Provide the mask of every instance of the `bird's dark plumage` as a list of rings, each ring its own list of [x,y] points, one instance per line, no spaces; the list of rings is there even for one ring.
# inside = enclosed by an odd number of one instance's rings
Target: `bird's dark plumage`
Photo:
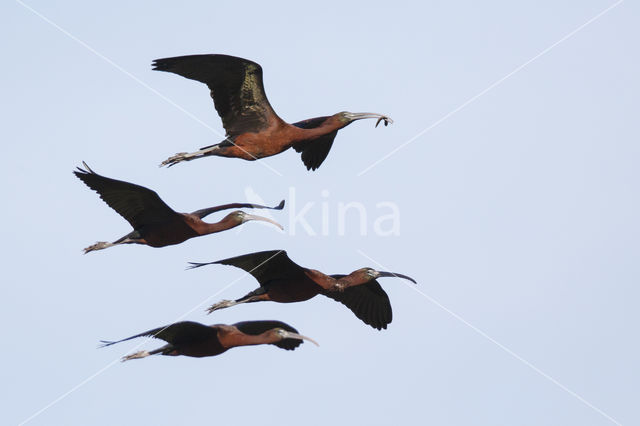
[[[266,344],[271,344],[286,350],[294,350],[303,343],[303,338],[317,345],[315,341],[298,333],[296,329],[285,323],[273,320],[251,321],[240,322],[232,325],[218,324],[209,326],[189,321],[183,321],[154,329],[117,341],[102,341],[101,347],[108,346],[140,337],[154,337],[166,341],[166,345],[151,351],[143,350],[123,357],[123,361],[142,358],[155,354],[170,355],[183,355],[193,357],[203,357],[220,355],[232,347]]]
[[[213,338],[217,338],[217,329],[196,322],[186,321],[176,323],[146,331],[130,337],[116,341],[102,341],[103,346],[107,346],[141,337],[152,337],[163,340],[175,346],[196,342]]]
[[[237,267],[251,274],[259,283],[261,287],[248,294],[240,300],[270,292],[270,288],[285,281],[300,283],[300,287],[311,282],[311,286],[317,286],[317,294],[321,294],[343,304],[365,323],[379,330],[386,329],[388,324],[392,322],[392,308],[388,296],[377,281],[373,280],[365,284],[346,288],[342,291],[331,291],[323,289],[306,274],[307,269],[300,266],[291,260],[285,250],[273,250],[247,254],[213,262],[205,263],[191,263],[191,268],[212,264],[223,264]],[[330,275],[337,280],[347,275]]]
[[[195,55],[158,59],[153,62],[154,70],[171,72],[207,84],[210,90],[217,112],[221,118],[228,137],[232,138],[246,132],[256,133],[267,128],[271,120],[279,118],[271,106],[266,96],[263,84],[262,69],[260,65],[252,61],[237,57],[218,54],[207,54],[205,55]]]
[[[86,169],[79,168],[73,173],[88,186],[99,194],[101,198],[112,208],[130,223],[133,228],[137,229],[145,225],[167,222],[179,215],[165,203],[156,192],[139,185],[102,176],[94,172],[83,162]]]
[[[88,186],[97,192],[106,203],[130,223],[135,230],[112,243],[102,241],[84,249],[85,253],[110,247],[121,244],[142,244],[154,247],[162,247],[181,243],[191,238],[223,231],[232,228],[250,220],[258,220],[270,222],[281,228],[279,224],[268,218],[247,214],[240,211],[231,213],[217,223],[206,223],[201,219],[212,213],[233,208],[283,209],[284,205],[283,199],[277,207],[271,207],[248,203],[233,203],[201,209],[189,214],[176,212],[161,200],[156,192],[142,186],[102,176],[96,173],[83,163],[86,169],[79,168],[73,173]]]
[[[392,309],[389,298],[387,294],[375,279],[365,284],[358,286],[350,287],[341,292],[323,291],[323,295],[341,303],[351,310],[356,316],[365,323],[379,330],[386,329],[388,324],[392,323]],[[346,275],[331,275],[333,278],[338,279]]]
[[[192,212],[191,214],[195,215],[202,219],[208,215],[218,211],[230,209],[249,208],[267,209],[282,210],[285,205],[285,200],[283,200],[275,207],[270,207],[262,205],[247,203],[232,203],[203,209]]]
[[[297,152],[302,153],[301,158],[307,169],[315,171],[321,165],[328,155],[338,131],[336,130],[332,132],[312,140],[297,144],[293,147]],[[326,120],[330,118],[328,115],[324,117],[320,117],[305,120],[292,124],[295,126],[300,128],[309,129],[318,127],[323,124]]]
[[[239,331],[249,335],[259,335],[269,330],[276,328],[281,328],[289,332],[298,333],[296,329],[289,325],[283,322],[274,320],[263,320],[261,321],[246,321],[233,324]],[[285,339],[271,344],[286,350],[293,350],[302,344],[304,342],[299,339]]]
[[[214,262],[212,263],[230,265],[244,270],[249,273],[262,285],[266,284],[274,277],[286,279],[308,279],[303,268],[298,265],[289,258],[286,251],[282,250],[272,250],[238,256]]]
[[[388,116],[375,113],[353,113],[345,111],[329,116],[313,118],[290,124],[283,121],[274,111],[268,100],[264,89],[262,69],[260,65],[250,60],[226,55],[210,54],[206,55],[193,55],[158,59],[153,62],[153,69],[177,74],[207,84],[217,111],[222,120],[226,133],[226,138],[219,143],[203,147],[192,153],[180,152],[166,159],[161,165],[170,167],[181,162],[211,156],[238,158],[251,161],[279,154],[292,147],[301,154],[301,158],[308,170],[315,170],[322,164],[331,148],[338,131],[354,121],[364,119],[377,119],[376,126],[382,121],[386,124],[393,122]]]

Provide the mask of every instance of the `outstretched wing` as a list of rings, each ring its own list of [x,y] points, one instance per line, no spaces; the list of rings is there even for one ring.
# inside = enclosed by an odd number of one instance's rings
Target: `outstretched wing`
[[[337,130],[315,139],[296,144],[292,147],[297,151],[302,153],[301,158],[308,170],[316,170],[321,165],[328,155],[334,140],[337,134]],[[318,127],[327,120],[330,116],[325,116],[304,120],[293,124],[294,126],[305,129],[309,129]]]
[[[212,262],[204,263],[191,263],[191,268],[212,264],[221,264],[234,266],[243,270],[251,274],[262,286],[275,279],[297,279],[302,280],[309,279],[305,273],[303,268],[292,261],[284,250],[267,251],[257,252]]]
[[[346,288],[343,292],[329,291],[324,291],[322,294],[341,303],[351,310],[355,315],[365,323],[379,330],[386,329],[388,324],[392,322],[392,308],[390,302],[389,297],[376,280],[373,280],[365,284]],[[340,279],[346,275],[332,275],[333,278]]]
[[[184,77],[205,83],[209,88],[217,111],[222,120],[227,136],[231,138],[246,132],[252,132],[256,133],[268,127],[274,121],[281,121],[269,103],[264,90],[261,65],[242,58],[225,55],[210,54],[208,55],[194,55],[160,59],[156,59],[153,63],[154,70],[165,71],[175,73]]]
[[[203,209],[192,212],[191,214],[198,216],[201,219],[212,213],[220,211],[229,209],[248,208],[271,209],[282,210],[285,204],[285,200],[282,200],[278,205],[274,207],[270,207],[256,204],[244,203],[234,203],[217,206]]]
[[[298,333],[296,329],[289,325],[283,322],[274,320],[265,320],[261,321],[246,321],[233,324],[239,331],[249,335],[258,335],[275,328],[281,328],[289,332]],[[302,344],[304,342],[299,339],[285,339],[272,344],[283,349],[289,350],[293,350]]]
[[[162,201],[156,192],[142,186],[101,176],[92,170],[83,162],[85,169],[79,168],[73,173],[89,187],[98,193],[107,204],[124,218],[136,229],[144,225],[165,222],[174,218],[178,214]]]
[[[192,343],[213,338],[217,338],[217,329],[195,322],[187,321],[183,321],[166,326],[157,328],[117,341],[101,341],[104,346],[108,346],[140,337],[154,337],[165,341],[175,346]]]

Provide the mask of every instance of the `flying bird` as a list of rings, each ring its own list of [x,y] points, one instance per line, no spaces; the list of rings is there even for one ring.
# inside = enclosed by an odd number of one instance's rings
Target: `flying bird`
[[[377,119],[376,126],[382,121],[385,125],[394,122],[385,115],[374,113],[354,113],[343,111],[330,116],[317,117],[290,124],[282,120],[271,107],[264,90],[261,65],[249,60],[232,56],[217,54],[209,54],[157,59],[152,64],[154,70],[171,72],[206,84],[210,90],[210,94],[226,131],[226,139],[217,144],[208,146],[191,153],[179,153],[162,162],[160,166],[172,166],[178,163],[208,156],[217,156],[239,158],[250,161],[278,154],[292,147],[301,154],[302,160],[308,170],[316,170],[326,158],[338,131],[354,121],[364,119]]]
[[[85,169],[78,167],[74,174],[90,188],[97,192],[107,204],[130,223],[134,230],[128,234],[113,242],[98,242],[84,249],[85,254],[92,251],[99,250],[121,244],[142,244],[154,247],[162,247],[181,243],[191,238],[210,234],[230,229],[252,220],[257,220],[271,223],[282,229],[281,225],[271,219],[259,216],[251,215],[239,210],[232,212],[216,223],[207,223],[202,220],[210,214],[223,210],[239,208],[260,208],[281,210],[284,206],[284,199],[278,206],[270,207],[255,204],[241,203],[232,203],[198,210],[191,213],[178,213],[165,204],[155,191],[139,185],[102,176],[91,170],[87,164],[83,162]]]
[[[376,279],[380,277],[393,277],[404,278],[416,284],[415,280],[405,275],[390,272],[378,271],[371,268],[361,268],[347,275],[327,275],[319,271],[302,267],[292,261],[284,250],[273,250],[253,253],[213,262],[203,263],[190,262],[190,269],[212,264],[221,264],[235,266],[251,274],[260,284],[259,288],[236,300],[224,300],[208,308],[209,313],[221,309],[244,303],[263,301],[272,301],[286,303],[306,301],[319,294],[326,296],[343,304],[353,312],[360,320],[378,330],[385,329],[392,320],[392,310],[389,298]]]
[[[172,356],[182,355],[192,357],[205,357],[219,355],[233,347],[266,344],[271,344],[286,350],[294,350],[306,340],[318,345],[313,339],[299,334],[297,330],[284,322],[272,320],[264,321],[249,321],[236,323],[232,325],[219,324],[213,325],[206,325],[189,321],[178,322],[170,325],[151,330],[117,341],[101,341],[103,347],[141,337],[152,337],[164,340],[167,344],[157,349],[150,351],[143,350],[123,357],[122,361],[142,358],[156,354]]]

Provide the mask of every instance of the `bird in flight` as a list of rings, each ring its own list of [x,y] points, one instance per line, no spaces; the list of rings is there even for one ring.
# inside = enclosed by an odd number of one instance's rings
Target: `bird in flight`
[[[282,120],[271,107],[264,90],[261,65],[249,60],[232,56],[217,54],[208,54],[156,59],[153,63],[153,70],[171,72],[206,84],[210,90],[210,94],[226,131],[226,137],[222,142],[202,148],[192,153],[179,153],[162,162],[160,166],[172,166],[183,161],[188,161],[209,156],[233,157],[251,161],[278,154],[290,148],[300,153],[303,162],[308,170],[316,170],[323,162],[327,156],[338,131],[356,120],[367,119],[377,119],[376,128],[381,121],[386,125],[393,122],[388,116],[375,113],[355,113],[343,111],[330,116],[317,117],[290,124]]]
[[[271,344],[286,350],[294,350],[306,340],[318,345],[313,339],[299,334],[297,330],[284,322],[272,320],[263,321],[248,321],[227,325],[223,324],[207,325],[189,321],[179,322],[147,331],[118,341],[101,341],[101,348],[140,337],[152,337],[163,340],[168,344],[151,351],[142,350],[123,357],[122,361],[142,358],[156,354],[172,356],[182,355],[192,357],[205,357],[219,355],[234,347],[267,344]]]
[[[198,210],[191,213],[179,213],[170,208],[158,195],[155,191],[139,185],[102,176],[94,172],[87,164],[83,162],[85,169],[78,167],[74,174],[90,188],[97,192],[107,204],[130,223],[134,230],[128,234],[113,242],[98,242],[84,249],[85,254],[92,251],[99,250],[121,244],[141,244],[153,247],[162,247],[181,243],[191,238],[210,234],[230,229],[252,220],[257,220],[271,223],[282,229],[281,225],[271,219],[246,213],[240,210],[232,212],[216,223],[208,223],[201,220],[210,214],[223,210],[240,208],[283,209],[284,205],[284,199],[278,206],[272,207],[246,203],[232,203]]]
[[[221,309],[244,303],[263,301],[272,301],[286,303],[306,301],[319,294],[323,295],[343,304],[353,312],[360,320],[378,330],[385,329],[392,320],[392,309],[388,296],[376,279],[382,277],[398,277],[417,283],[414,279],[402,274],[375,270],[371,268],[362,268],[345,275],[328,275],[316,270],[305,268],[292,261],[284,250],[274,250],[253,253],[207,263],[199,263],[191,262],[189,268],[196,268],[212,264],[232,265],[249,273],[261,284],[259,288],[236,300],[224,300],[213,305],[207,309],[209,313]]]

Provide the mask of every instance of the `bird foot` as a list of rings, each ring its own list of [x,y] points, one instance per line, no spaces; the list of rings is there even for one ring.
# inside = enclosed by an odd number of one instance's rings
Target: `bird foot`
[[[150,355],[148,351],[144,350],[143,351],[139,351],[129,355],[122,357],[121,362],[124,362],[133,359],[137,359],[146,357]]]
[[[96,243],[83,249],[84,253],[85,254],[86,254],[92,251],[104,249],[114,244],[112,244],[108,242],[98,242]]]
[[[192,160],[198,156],[196,153],[190,153],[182,152],[174,155],[163,161],[160,165],[160,167],[165,166],[170,167],[180,162],[184,161],[188,161]]]
[[[215,311],[221,309],[227,308],[233,306],[238,303],[232,300],[223,300],[219,302],[215,304],[214,304],[207,309],[207,313],[210,314]]]

